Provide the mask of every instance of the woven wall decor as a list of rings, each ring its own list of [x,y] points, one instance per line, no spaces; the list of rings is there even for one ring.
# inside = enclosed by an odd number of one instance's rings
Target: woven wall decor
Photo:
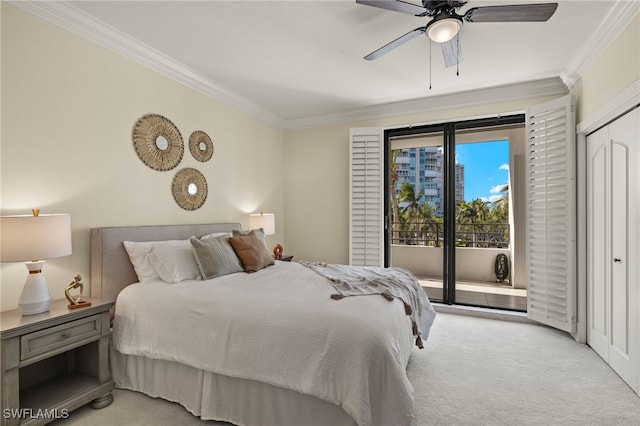
[[[147,114],[138,119],[133,128],[132,134],[132,138],[135,150],[138,156],[144,164],[155,170],[162,171],[170,170],[176,167],[180,162],[184,153],[184,144],[182,136],[176,126],[169,119],[157,114]]]
[[[189,138],[189,148],[191,153],[195,159],[201,162],[206,162],[212,157],[214,149],[213,144],[209,136],[203,131],[197,130],[192,133]]]
[[[208,188],[206,180],[203,174],[197,170],[192,168],[185,168],[178,171],[174,177],[172,183],[172,192],[174,199],[179,206],[186,210],[195,210],[202,206],[207,198]]]

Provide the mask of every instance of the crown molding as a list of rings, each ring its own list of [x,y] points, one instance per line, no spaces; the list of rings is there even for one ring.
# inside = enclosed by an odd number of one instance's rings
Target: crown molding
[[[594,60],[600,56],[636,16],[640,11],[640,2],[625,0],[616,0],[607,14],[592,34],[571,59],[563,71],[560,76],[566,85],[571,89],[582,76],[586,68],[593,63]]]
[[[27,1],[9,0],[15,6],[125,57],[154,71],[216,100],[224,103],[283,130],[292,130],[421,113],[546,96],[560,96],[567,94],[586,66],[605,50],[611,42],[634,16],[640,8],[638,2],[618,0],[589,40],[577,53],[559,77],[554,77],[410,100],[368,106],[324,115],[292,120],[286,120],[266,110],[253,102],[222,86],[155,49],[95,18],[65,1]]]
[[[559,96],[566,95],[569,91],[567,87],[558,76],[549,78],[472,90],[398,102],[374,105],[312,118],[297,120],[290,120],[286,125],[286,130],[295,130],[344,123],[376,119],[459,108],[549,96]]]
[[[279,117],[263,109],[251,101],[224,87],[216,84],[204,76],[155,49],[95,18],[65,1],[26,1],[10,0],[11,4],[17,7],[123,56],[156,72],[203,94],[240,110],[248,114],[280,128],[284,127],[286,123]]]

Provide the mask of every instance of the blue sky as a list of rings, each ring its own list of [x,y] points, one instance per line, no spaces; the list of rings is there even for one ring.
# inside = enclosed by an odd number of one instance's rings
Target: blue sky
[[[508,182],[508,170],[509,158],[508,141],[503,141],[496,141],[476,143],[460,144],[456,144],[456,159],[458,163],[465,165],[465,201],[470,201],[477,198],[480,198],[486,201],[494,201],[499,195],[495,190]]]

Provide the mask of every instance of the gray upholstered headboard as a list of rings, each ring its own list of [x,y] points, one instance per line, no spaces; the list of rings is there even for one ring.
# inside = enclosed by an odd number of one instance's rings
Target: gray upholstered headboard
[[[139,242],[169,240],[183,240],[194,236],[199,237],[206,234],[217,232],[230,232],[235,229],[241,229],[241,225],[237,223],[214,223],[210,224],[142,226],[93,228],[91,232],[91,296],[101,298],[105,300],[115,300],[119,292],[127,286],[138,281],[137,277],[122,241],[135,241]]]

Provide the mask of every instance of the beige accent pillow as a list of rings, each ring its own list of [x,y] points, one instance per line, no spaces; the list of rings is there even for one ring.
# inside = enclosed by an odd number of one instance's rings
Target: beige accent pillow
[[[252,230],[248,235],[241,236],[237,236],[229,238],[229,242],[243,266],[245,272],[249,273],[254,272],[266,267],[275,264],[274,260],[267,250],[263,242]]]
[[[244,236],[248,235],[252,233],[266,246],[266,242],[265,235],[263,228],[256,228],[258,229],[248,230],[232,230],[232,236],[235,237],[240,236]]]

